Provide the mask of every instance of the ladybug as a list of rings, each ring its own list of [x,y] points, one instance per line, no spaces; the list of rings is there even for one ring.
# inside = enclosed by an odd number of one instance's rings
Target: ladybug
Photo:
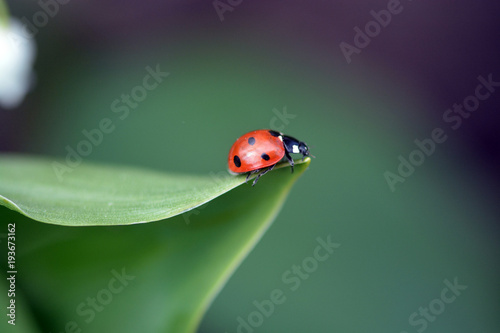
[[[263,129],[249,132],[238,138],[229,151],[228,160],[229,173],[238,174],[248,173],[246,180],[247,182],[251,175],[258,173],[252,185],[253,187],[260,177],[273,169],[277,163],[285,157],[291,166],[291,172],[293,173],[294,160],[290,157],[291,153],[303,155],[303,159],[307,156],[311,156],[307,145],[303,142],[279,132],[273,130]]]

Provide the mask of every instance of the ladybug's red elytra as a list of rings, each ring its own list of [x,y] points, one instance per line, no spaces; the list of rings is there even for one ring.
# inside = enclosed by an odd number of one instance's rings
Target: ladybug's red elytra
[[[229,151],[228,160],[228,167],[231,174],[239,174],[248,173],[246,180],[253,174],[259,173],[253,182],[252,187],[256,184],[259,178],[266,173],[274,168],[276,164],[284,158],[288,161],[291,166],[292,173],[293,171],[294,162],[290,155],[292,153],[303,155],[303,159],[307,156],[311,156],[307,145],[303,142],[279,132],[273,130],[263,129],[249,132],[238,138]]]

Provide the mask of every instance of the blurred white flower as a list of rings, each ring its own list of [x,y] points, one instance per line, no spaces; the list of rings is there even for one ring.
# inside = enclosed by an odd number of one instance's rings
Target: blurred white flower
[[[0,21],[0,106],[6,108],[14,108],[20,104],[34,81],[34,75],[32,68],[36,52],[36,46],[33,37],[27,37],[22,24],[18,21],[11,18],[7,26]]]

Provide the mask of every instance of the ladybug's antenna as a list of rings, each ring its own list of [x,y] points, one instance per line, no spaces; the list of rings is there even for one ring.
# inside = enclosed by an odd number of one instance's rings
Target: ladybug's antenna
[[[317,158],[309,152],[308,156],[309,156],[313,158]],[[307,147],[313,148],[314,150],[315,146],[316,145],[310,145]]]

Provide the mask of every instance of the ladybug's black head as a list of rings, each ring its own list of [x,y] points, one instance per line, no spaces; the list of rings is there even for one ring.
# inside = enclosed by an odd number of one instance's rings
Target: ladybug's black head
[[[303,142],[299,142],[299,147],[298,145],[299,153],[301,154],[305,157],[310,155],[308,146]]]
[[[285,149],[288,154],[292,153],[301,154],[304,156],[302,157],[310,156],[309,149],[306,143],[300,141],[292,137],[288,136],[283,136],[283,142]]]

